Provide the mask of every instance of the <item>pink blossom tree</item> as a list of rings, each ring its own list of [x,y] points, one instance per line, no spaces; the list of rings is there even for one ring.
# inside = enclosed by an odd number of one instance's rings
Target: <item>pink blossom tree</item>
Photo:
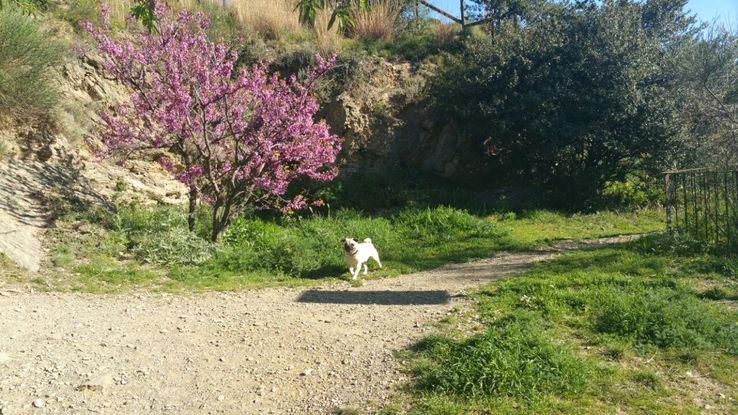
[[[116,39],[109,30],[107,6],[102,7],[104,27],[100,30],[87,22],[83,25],[95,40],[104,60],[105,69],[133,92],[127,102],[101,114],[102,121],[98,133],[102,145],[89,142],[99,156],[113,157],[123,162],[134,153],[154,149],[164,149],[168,155],[160,159],[161,164],[189,189],[189,228],[194,230],[196,202],[201,199],[212,205],[212,240],[216,240],[233,216],[246,208],[296,210],[305,207],[308,202],[302,194],[287,200],[288,185],[300,177],[329,182],[338,174],[334,163],[340,147],[338,138],[330,134],[324,121],[314,121],[318,106],[311,94],[315,81],[334,66],[335,56],[327,60],[316,55],[317,65],[305,80],[299,82],[294,75],[287,80],[269,74],[264,64],[239,71],[234,67],[238,56],[222,43],[211,42],[204,33],[210,21],[203,15],[182,11],[174,15],[158,0],[154,6],[155,30],[142,31],[123,39]]]

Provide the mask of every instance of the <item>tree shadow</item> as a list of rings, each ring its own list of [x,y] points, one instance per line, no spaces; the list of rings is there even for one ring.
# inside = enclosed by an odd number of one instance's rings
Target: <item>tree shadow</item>
[[[52,162],[43,162],[36,160],[11,160],[6,162],[6,166],[0,171],[0,209],[19,223],[26,225],[41,227],[53,221],[58,213],[53,205],[54,198],[59,198],[78,205],[80,210],[87,210],[93,205],[110,207],[106,199],[96,191],[88,181],[82,175],[83,165],[70,154],[61,154]]]
[[[306,290],[298,297],[297,302],[310,303],[335,304],[378,305],[434,305],[445,304],[449,302],[450,296],[448,292],[443,290],[415,291],[340,291],[318,290]]]

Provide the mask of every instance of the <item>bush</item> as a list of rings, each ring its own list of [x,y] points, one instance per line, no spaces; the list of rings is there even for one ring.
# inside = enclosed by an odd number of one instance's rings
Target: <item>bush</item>
[[[641,177],[633,175],[628,175],[625,180],[619,181],[606,181],[600,193],[601,202],[601,206],[608,208],[642,208],[652,206],[658,202],[662,195],[660,185],[659,187],[655,180],[642,179]]]
[[[201,264],[208,260],[212,253],[213,245],[198,235],[187,230],[187,224],[185,212],[179,208],[159,207],[152,209],[143,208],[137,205],[122,207],[113,218],[113,227],[126,236],[127,249],[143,262],[148,263],[172,265],[194,265]],[[207,234],[207,230],[201,230],[201,234]]]
[[[59,18],[66,21],[72,25],[75,30],[82,32],[81,22],[86,21],[90,21],[97,26],[101,25],[100,3],[94,0],[75,0],[59,6],[54,9],[54,14]],[[116,6],[118,2],[111,2],[111,24],[119,28],[124,22],[124,17],[117,15],[118,8]]]
[[[523,25],[511,18],[490,28],[492,36],[467,39],[460,53],[445,55],[444,64],[429,84],[432,105],[441,120],[455,123],[470,140],[470,148],[486,149],[486,153],[470,151],[464,163],[485,167],[478,175],[511,183],[538,183],[551,204],[560,207],[590,208],[596,203],[605,182],[622,182],[632,171],[643,171],[656,178],[670,164],[684,156],[686,149],[682,141],[685,119],[681,117],[678,82],[671,72],[679,53],[676,46],[688,42],[693,21],[680,7],[656,12],[649,7],[667,7],[664,2],[627,1],[565,2],[561,6],[533,8],[534,14]]]
[[[315,44],[319,52],[324,55],[329,55],[335,53],[340,50],[345,39],[337,24],[330,28],[328,27],[332,13],[328,10],[323,10],[318,12],[316,19],[314,30],[315,38]]]
[[[222,8],[216,0],[199,1],[195,0],[177,0],[169,3],[174,10],[184,9],[204,12],[211,19],[211,24],[207,31],[209,38],[214,41],[222,39],[229,43],[234,44],[240,40],[242,30],[240,22],[235,13],[230,10]],[[102,2],[95,0],[76,0],[56,7],[54,13],[60,18],[69,22],[78,31],[83,32],[80,22],[89,21],[96,27],[102,27],[100,6]],[[127,19],[130,15],[134,0],[113,0],[108,2],[110,11],[110,24],[114,30],[124,30],[128,25]]]
[[[183,227],[176,227],[165,231],[136,233],[130,236],[131,252],[146,263],[173,265],[196,265],[201,264],[210,259],[212,248],[211,244]]]
[[[334,208],[347,208],[359,210],[368,213],[386,213],[393,210],[411,207],[419,208],[445,206],[451,206],[479,214],[486,214],[493,210],[501,207],[500,201],[484,197],[483,191],[470,187],[468,183],[463,183],[420,175],[414,172],[399,170],[392,170],[381,172],[370,171],[340,177],[319,189],[315,195]]]
[[[0,115],[27,120],[34,120],[47,117],[57,103],[57,93],[51,82],[51,68],[59,64],[62,56],[62,47],[43,31],[38,22],[9,5],[0,9]]]

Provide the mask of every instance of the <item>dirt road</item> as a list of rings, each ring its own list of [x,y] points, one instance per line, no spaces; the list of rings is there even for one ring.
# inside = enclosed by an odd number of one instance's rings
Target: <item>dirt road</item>
[[[325,414],[344,406],[366,407],[386,400],[405,378],[393,353],[403,349],[434,329],[430,324],[442,318],[451,308],[466,305],[462,291],[523,270],[535,262],[550,259],[561,251],[596,246],[629,239],[622,237],[575,243],[561,243],[548,250],[519,254],[501,254],[487,260],[451,265],[430,271],[367,282],[357,289],[344,282],[310,290],[282,288],[235,293],[213,293],[186,295],[156,294],[99,295],[66,293],[33,293],[0,289],[0,414],[160,414]]]

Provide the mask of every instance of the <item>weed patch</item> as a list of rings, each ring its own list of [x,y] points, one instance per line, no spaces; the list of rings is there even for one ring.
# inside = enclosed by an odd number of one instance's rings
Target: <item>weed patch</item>
[[[588,370],[585,361],[561,346],[553,343],[542,328],[519,322],[490,327],[486,333],[459,341],[443,337],[429,337],[415,347],[429,363],[416,368],[418,389],[462,396],[469,398],[484,396],[509,397],[525,400],[534,399],[543,394],[555,393],[567,396],[582,390],[588,376]]]
[[[566,254],[551,262],[538,264],[524,275],[492,283],[474,295],[480,320],[486,327],[485,333],[469,337],[446,326],[446,333],[430,336],[418,343],[410,353],[414,379],[409,399],[413,408],[409,413],[515,413],[522,408],[531,413],[608,413],[616,407],[630,413],[669,413],[674,407],[698,412],[691,397],[693,386],[675,373],[689,371],[702,373],[730,393],[736,393],[738,358],[738,314],[735,310],[734,281],[730,270],[736,258],[712,253],[688,252],[677,247],[670,248],[664,237],[656,236],[612,247]],[[540,212],[535,219],[547,224],[556,221],[555,215]]]

